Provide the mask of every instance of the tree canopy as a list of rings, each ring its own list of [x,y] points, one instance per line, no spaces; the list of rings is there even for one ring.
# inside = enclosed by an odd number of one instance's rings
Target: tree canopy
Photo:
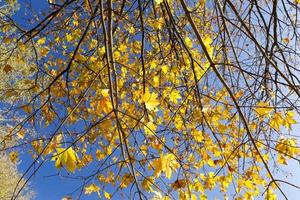
[[[279,0],[197,0],[53,0],[43,1],[7,0],[0,6],[0,104],[7,132],[0,142],[0,149],[14,160],[21,154],[30,155],[30,162],[14,188],[11,199],[18,199],[23,189],[41,167],[48,165],[56,168],[59,176],[81,179],[83,184],[71,195],[76,199],[84,199],[83,195],[92,195],[100,199],[173,199],[212,199],[208,191],[218,191],[227,199],[253,199],[262,196],[268,200],[288,198],[281,186],[285,184],[299,189],[300,187],[277,176],[276,172],[291,159],[299,161],[298,135],[290,134],[299,113],[299,15],[300,1]]]

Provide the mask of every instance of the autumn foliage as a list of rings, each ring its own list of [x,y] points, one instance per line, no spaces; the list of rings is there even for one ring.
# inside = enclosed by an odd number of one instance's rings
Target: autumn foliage
[[[210,191],[220,192],[225,199],[252,199],[262,196],[269,200],[276,199],[275,192],[285,199],[282,183],[298,187],[277,177],[273,170],[287,164],[290,159],[299,160],[300,153],[297,138],[289,133],[296,123],[300,93],[297,46],[298,39],[288,33],[285,29],[291,29],[298,35],[298,25],[291,20],[290,24],[284,23],[282,19],[298,12],[299,2],[279,3],[280,2],[226,0],[222,1],[156,0],[117,1],[109,0],[49,0],[42,3],[41,7],[27,12],[19,8],[27,3],[7,0],[1,18],[0,34],[1,46],[0,76],[4,78],[0,83],[1,105],[8,129],[7,134],[1,139],[0,147],[13,161],[18,159],[20,153],[30,156],[31,162],[15,188],[11,199],[17,199],[26,184],[43,165],[50,165],[58,171],[59,176],[82,177],[82,192],[103,199],[116,199],[120,196],[127,199],[202,199],[212,199]],[[12,13],[20,13],[31,17],[27,24]],[[18,140],[17,144],[9,145],[11,140]],[[74,199],[80,194],[74,193]],[[290,13],[280,8],[285,7]]]

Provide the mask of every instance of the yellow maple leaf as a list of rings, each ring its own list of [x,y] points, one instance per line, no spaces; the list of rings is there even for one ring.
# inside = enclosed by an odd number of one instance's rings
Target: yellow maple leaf
[[[107,199],[111,199],[111,194],[105,191],[104,192],[104,197]]]
[[[73,36],[70,34],[66,34],[66,39],[69,43],[70,42],[73,40]]]
[[[287,165],[287,161],[285,157],[283,155],[279,154],[278,155],[277,160],[279,164]]]
[[[196,195],[197,194],[191,194],[191,200],[197,200],[198,199]]]
[[[211,190],[215,187],[216,183],[216,179],[214,178],[214,174],[213,172],[209,172],[209,173],[205,180],[205,187]]]
[[[207,196],[203,193],[200,195],[200,199],[203,200],[207,200]]]
[[[101,160],[105,158],[106,156],[106,154],[98,149],[97,151],[96,149],[96,158],[99,160]]]
[[[164,172],[166,176],[166,178],[171,179],[172,175],[172,171],[176,171],[179,166],[179,165],[174,154],[170,153],[169,154],[161,155],[160,158],[157,159],[153,161],[153,166],[155,170],[154,169],[154,174],[156,177],[160,176],[161,173]]]
[[[202,131],[197,131],[199,130],[195,129],[191,132],[191,134],[196,142],[202,142],[204,139]]]
[[[253,184],[251,180],[245,180],[243,184],[246,188],[251,189],[253,188]]]
[[[56,154],[54,154],[52,160],[56,160],[55,165],[57,168],[62,168],[60,167],[65,166],[67,170],[73,173],[75,171],[78,158],[78,157],[75,151],[74,151],[71,147],[67,149],[63,148],[56,148]]]
[[[171,102],[172,100],[173,103],[177,103],[179,101],[177,100],[181,98],[180,91],[176,90],[173,90],[169,96]]]
[[[40,45],[41,45],[45,44],[46,40],[45,36],[44,38],[41,38],[37,40],[37,44]]]
[[[128,30],[130,34],[136,33],[135,32],[135,28],[134,27],[130,27]]]
[[[164,19],[163,18],[159,18],[154,20],[153,19],[151,26],[156,30],[157,30],[161,29],[164,24]]]
[[[122,178],[120,185],[120,188],[125,188],[129,186],[133,179],[133,177],[129,174],[125,174]]]
[[[84,188],[85,190],[85,192],[84,193],[89,195],[90,194],[95,192],[99,192],[100,188],[96,185],[95,184],[91,184],[89,185]]]
[[[128,47],[124,44],[120,44],[119,49],[122,53],[126,52],[127,48]]]
[[[286,113],[286,117],[284,121],[285,126],[289,129],[291,129],[291,125],[294,124],[298,123],[297,122],[294,118],[295,113],[292,111],[287,111]]]
[[[157,99],[158,95],[157,94],[153,92],[154,93],[150,93],[149,90],[146,90],[145,94],[143,95],[142,100],[145,104],[147,109],[148,109],[151,111],[157,110],[156,109],[159,104],[159,101]]]
[[[165,74],[168,72],[169,68],[167,65],[163,65],[161,68],[162,72]]]
[[[35,152],[39,154],[39,152],[40,154],[43,148],[43,141],[41,140],[35,140],[31,142],[31,144]]]
[[[270,126],[276,130],[279,130],[280,129],[280,125],[281,127],[284,123],[284,121],[281,115],[281,113],[274,113],[274,114],[270,121]]]
[[[99,115],[101,115],[103,112],[107,114],[108,113],[113,109],[112,104],[110,100],[109,91],[108,89],[102,89],[100,92],[102,96],[99,100],[94,101],[90,103],[91,108],[90,110],[91,112],[95,112]]]
[[[295,138],[281,138],[276,145],[275,148],[278,152],[278,153],[285,154],[292,157],[299,154],[300,150],[297,147],[297,143]]]
[[[274,192],[272,190],[268,189],[265,196],[265,200],[276,200],[277,198],[275,193],[274,195]]]
[[[18,152],[14,151],[10,153],[9,156],[10,160],[14,163],[16,163],[18,160]]]
[[[269,103],[265,102],[259,102],[256,106],[255,110],[259,116],[263,116],[268,114],[274,109],[270,108],[270,107]]]
[[[142,188],[147,191],[149,192],[153,191],[152,185],[154,181],[154,177],[150,177],[148,178],[143,180],[142,183]]]
[[[60,134],[56,135],[51,141],[49,141],[48,145],[44,150],[43,155],[47,155],[51,153],[58,147],[59,147],[62,139],[62,134]]]
[[[155,160],[154,160],[152,164],[154,168],[154,175],[157,177],[159,177],[162,171],[162,160],[163,159],[159,158]]]

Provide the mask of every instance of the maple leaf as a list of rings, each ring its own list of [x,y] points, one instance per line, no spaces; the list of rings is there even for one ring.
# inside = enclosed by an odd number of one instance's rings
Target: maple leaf
[[[153,191],[152,185],[154,181],[154,177],[150,177],[148,178],[143,180],[142,184],[142,188],[147,191],[149,192]]]
[[[104,193],[104,197],[107,199],[111,199],[111,194],[105,191]]]
[[[37,44],[40,45],[41,45],[45,44],[46,40],[45,36],[44,38],[41,38],[37,40]]]
[[[130,174],[126,173],[128,174],[125,174],[122,178],[120,185],[120,188],[124,188],[128,187],[133,180],[133,178]]]
[[[295,138],[281,138],[278,142],[275,147],[278,152],[282,154],[287,154],[287,155],[292,157],[299,154],[300,150],[297,147],[297,143]]]
[[[155,19],[152,23],[152,27],[156,30],[157,30],[161,29],[164,23],[164,19],[162,18],[157,18],[159,19]]]
[[[14,163],[16,163],[18,160],[18,152],[14,151],[10,153],[9,156],[10,160]]]
[[[158,105],[159,105],[159,101],[157,99],[158,95],[155,93],[150,93],[149,90],[146,90],[145,94],[143,95],[142,100],[145,104],[147,109],[150,109],[148,110],[152,111],[156,110]]]
[[[70,147],[68,149],[62,148],[56,148],[56,154],[54,154],[52,160],[56,160],[55,165],[57,168],[61,168],[62,166],[66,166],[66,169],[71,172],[74,173],[76,168],[76,164],[78,159],[78,157],[75,151]]]
[[[105,158],[106,156],[106,154],[98,149],[97,151],[96,149],[96,158],[99,160],[101,160]]]
[[[170,100],[174,103],[177,103],[179,101],[177,100],[181,98],[180,92],[177,90],[173,90],[169,96]]]
[[[69,43],[70,42],[74,39],[73,38],[72,34],[66,34],[66,39]]]
[[[41,140],[34,140],[36,141],[32,141],[31,144],[36,153],[40,153],[42,151],[43,145],[43,141]]]
[[[216,183],[216,179],[214,178],[214,174],[213,172],[209,172],[209,173],[205,180],[205,187],[211,190],[215,187]]]
[[[77,156],[76,152],[71,148],[68,148],[67,152],[66,150],[67,156],[66,167],[68,171],[73,172],[74,172],[76,168]]]
[[[285,126],[289,129],[291,129],[291,125],[294,124],[298,123],[297,122],[294,118],[295,113],[292,111],[287,111],[286,113],[286,117],[284,121]]]
[[[126,52],[127,46],[124,44],[120,44],[119,49],[121,52]]]
[[[259,102],[256,106],[255,110],[259,116],[263,116],[268,114],[274,109],[270,108],[270,104],[266,102]]]
[[[281,127],[284,123],[284,121],[281,115],[281,113],[275,113],[271,120],[270,121],[270,126],[276,130],[279,130],[280,129],[280,125]]]
[[[274,192],[270,189],[269,188],[266,192],[265,200],[276,200],[277,198],[275,193],[274,195]]]
[[[156,159],[153,163],[154,170],[155,168],[154,174],[156,177],[160,176],[161,172],[164,172],[166,176],[166,178],[171,179],[172,175],[172,171],[175,171],[179,166],[179,165],[174,154],[170,153],[169,154],[161,155],[160,158]]]
[[[163,159],[159,158],[155,160],[154,160],[152,164],[154,168],[154,175],[157,177],[159,177],[162,171],[162,164],[163,166],[162,161],[162,160]]]
[[[278,155],[277,160],[279,164],[287,165],[288,164],[286,159],[283,155],[279,154]]]
[[[85,192],[84,193],[89,195],[90,194],[95,192],[99,192],[100,188],[96,185],[95,184],[91,184],[89,185],[84,188],[85,190]]]
[[[195,129],[191,132],[191,134],[194,138],[196,142],[202,142],[204,139],[202,131],[197,131],[199,130]]]

